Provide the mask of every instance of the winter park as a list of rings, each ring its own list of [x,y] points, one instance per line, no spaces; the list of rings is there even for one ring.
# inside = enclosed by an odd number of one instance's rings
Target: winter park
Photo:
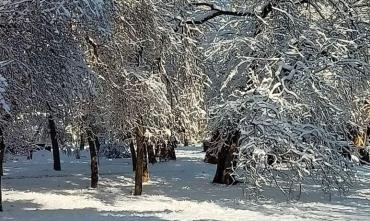
[[[257,220],[275,221],[316,220],[370,220],[370,0],[0,0],[0,221],[33,221],[192,220],[238,221]]]

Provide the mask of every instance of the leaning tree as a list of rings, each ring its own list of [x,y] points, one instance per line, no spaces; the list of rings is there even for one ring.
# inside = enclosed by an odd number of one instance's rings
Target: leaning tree
[[[334,0],[316,1],[250,1],[246,4],[242,1],[231,1],[222,7],[214,3],[198,2],[193,5],[201,15],[192,19],[193,25],[208,24],[217,21],[205,47],[211,63],[221,72],[209,72],[210,77],[221,90],[213,90],[212,94],[217,98],[209,113],[211,117],[211,128],[220,131],[223,140],[227,145],[219,145],[220,152],[225,148],[231,148],[234,142],[226,143],[231,133],[240,136],[236,144],[239,148],[229,152],[234,155],[233,163],[228,164],[233,168],[223,173],[237,180],[245,182],[253,194],[265,186],[275,186],[288,196],[295,189],[300,189],[302,182],[311,181],[320,184],[325,192],[346,191],[352,185],[354,169],[349,160],[344,157],[345,153],[354,151],[348,128],[367,128],[369,117],[364,108],[369,97],[370,68],[369,63],[369,5],[364,1],[339,1]]]

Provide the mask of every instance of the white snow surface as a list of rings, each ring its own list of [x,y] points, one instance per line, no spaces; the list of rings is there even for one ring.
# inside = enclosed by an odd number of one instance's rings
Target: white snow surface
[[[62,171],[58,172],[52,170],[51,152],[45,151],[35,152],[33,160],[20,159],[16,161],[8,161],[5,165],[5,175],[3,179],[4,190],[3,194],[4,206],[4,212],[0,214],[0,221],[72,221],[87,220],[91,221],[112,220],[238,220],[347,220],[370,220],[370,167],[361,168],[358,185],[350,195],[345,197],[332,197],[330,201],[324,194],[318,193],[313,198],[311,193],[305,192],[299,202],[290,203],[283,200],[268,200],[254,201],[244,198],[242,192],[242,185],[226,186],[211,183],[216,167],[203,162],[204,155],[198,147],[184,147],[176,149],[178,160],[150,165],[151,181],[143,186],[143,196],[132,196],[134,182],[130,159],[101,159],[99,168],[100,176],[98,189],[89,189],[90,180],[88,151],[83,151],[80,161],[62,154]]]

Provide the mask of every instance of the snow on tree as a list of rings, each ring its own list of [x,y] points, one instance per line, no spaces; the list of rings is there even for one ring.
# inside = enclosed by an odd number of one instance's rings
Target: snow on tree
[[[58,143],[62,137],[56,130],[64,131],[67,118],[73,118],[74,111],[80,103],[88,101],[94,87],[94,75],[85,63],[83,54],[75,37],[70,32],[70,22],[73,18],[66,8],[73,11],[89,5],[88,1],[69,4],[65,1],[37,1],[33,2],[27,1],[1,2],[0,10],[1,22],[1,37],[0,60],[9,59],[9,64],[2,68],[4,77],[8,80],[9,89],[4,98],[9,101],[11,118],[6,122],[8,130],[4,130],[6,142],[17,147],[21,146],[30,150],[37,141],[41,131],[47,131],[49,127],[56,161],[54,166],[55,170],[60,170]],[[85,19],[93,12],[86,10],[77,13]],[[48,126],[45,122],[50,121]],[[18,136],[23,133],[23,137]]]
[[[345,192],[352,184],[355,169],[350,161],[343,156],[343,152],[354,151],[352,142],[348,137],[348,126],[355,126],[364,130],[369,125],[369,116],[363,109],[369,97],[370,68],[369,63],[369,5],[350,1],[302,1],[298,2],[276,1],[250,1],[248,5],[236,1],[232,1],[224,9],[212,4],[195,4],[206,8],[204,14],[217,14],[200,20],[211,23],[210,19],[215,19],[222,24],[209,36],[214,36],[207,48],[207,54],[212,55],[212,61],[219,61],[222,66],[217,69],[225,71],[226,77],[218,84],[222,86],[219,92],[219,105],[214,105],[210,112],[212,129],[219,129],[224,136],[237,129],[240,133],[239,146],[233,175],[236,179],[244,181],[253,191],[268,186],[275,186],[288,195],[306,181],[311,180],[321,185],[324,191],[330,192],[335,191]]]

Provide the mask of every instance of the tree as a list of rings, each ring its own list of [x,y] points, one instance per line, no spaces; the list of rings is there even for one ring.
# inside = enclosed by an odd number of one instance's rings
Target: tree
[[[57,138],[56,128],[54,120],[51,114],[49,117],[49,123],[50,135],[52,143],[53,156],[54,164],[54,170],[59,171],[61,170],[60,158],[59,153],[59,148]]]
[[[2,201],[2,187],[1,182],[3,174],[4,176],[3,169],[3,164],[5,152],[5,146],[3,134],[2,128],[0,128],[0,212],[4,211],[3,210]]]
[[[142,193],[142,186],[144,175],[144,150],[145,146],[144,145],[145,139],[144,134],[145,132],[143,127],[141,126],[142,127],[137,127],[135,133],[137,145],[137,157],[135,173],[135,186],[134,195],[141,195]]]
[[[62,138],[70,121],[76,113],[77,106],[81,103],[88,100],[91,91],[94,87],[93,83],[95,77],[91,72],[84,60],[84,55],[80,48],[79,43],[70,31],[70,21],[74,19],[68,11],[87,4],[86,2],[76,2],[69,4],[65,1],[34,2],[16,0],[2,4],[0,8],[1,26],[0,37],[1,35],[0,59],[3,63],[2,72],[9,86],[9,90],[3,98],[9,102],[11,109],[10,113],[11,117],[8,122],[12,131],[5,139],[19,142],[9,142],[14,146],[21,146],[27,149],[32,149],[35,143],[45,130],[47,122],[47,114],[51,108],[53,112],[53,122],[56,128],[59,128],[58,137]],[[87,11],[81,12],[80,16],[85,16],[83,21],[93,13],[86,6]],[[56,142],[55,138],[52,142],[55,147]]]
[[[209,112],[212,130],[220,130],[224,137],[232,130],[239,130],[240,134],[237,163],[231,166],[234,176],[245,183],[250,193],[256,193],[265,186],[274,186],[290,197],[292,190],[299,188],[308,177],[320,183],[325,192],[339,191],[344,193],[352,185],[353,177],[352,163],[342,156],[342,150],[351,146],[351,141],[347,137],[346,124],[354,124],[361,128],[367,127],[369,120],[368,114],[363,111],[364,101],[369,99],[369,52],[367,48],[368,43],[369,27],[364,24],[369,22],[369,16],[365,11],[369,9],[368,5],[359,3],[338,1],[300,1],[291,4],[283,1],[250,1],[247,6],[238,1],[230,1],[229,6],[238,10],[225,9],[213,4],[204,3],[194,4],[197,9],[207,15],[200,20],[193,18],[188,21],[194,25],[205,24],[215,21],[219,22],[213,32],[209,33],[209,41],[204,45],[207,54],[212,55],[208,60],[221,72],[209,74],[215,85],[219,85],[220,91],[210,91],[216,98]]]
[[[89,146],[91,160],[90,164],[91,170],[91,188],[97,188],[98,184],[98,163],[97,150],[96,146],[95,137],[93,134],[91,127],[90,126],[87,130],[86,135],[87,133],[87,138]]]

